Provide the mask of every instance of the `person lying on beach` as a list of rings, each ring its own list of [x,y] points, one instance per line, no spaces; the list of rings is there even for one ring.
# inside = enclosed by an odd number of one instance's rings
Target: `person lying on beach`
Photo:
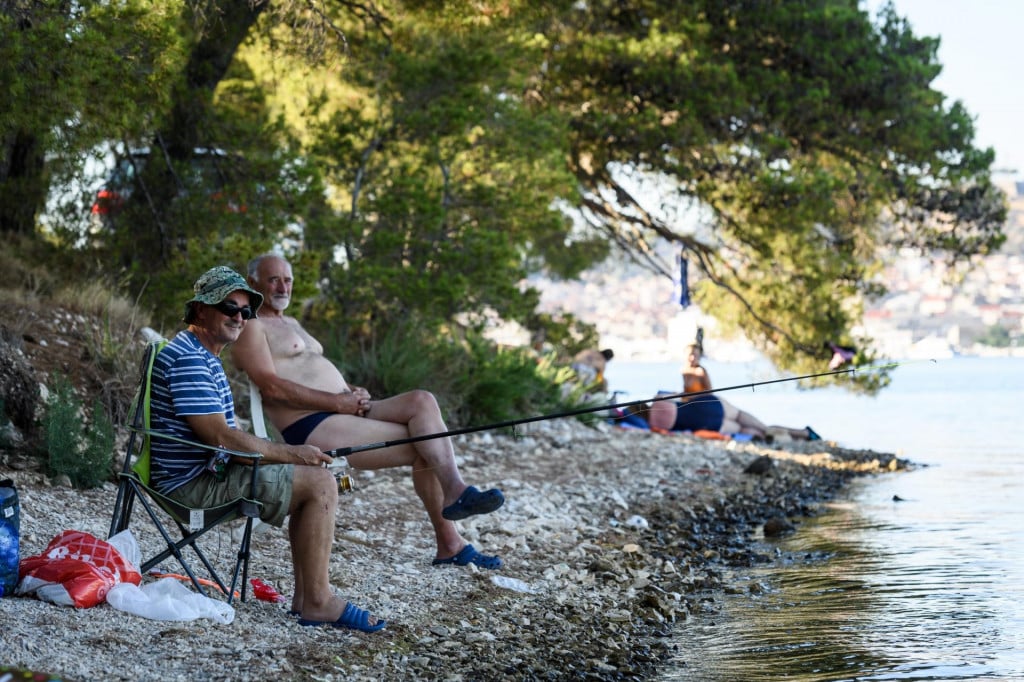
[[[414,390],[383,399],[373,399],[365,389],[348,384],[337,367],[323,355],[323,347],[295,318],[283,314],[290,302],[293,282],[291,265],[283,258],[268,254],[256,258],[248,264],[248,282],[267,299],[260,317],[249,322],[230,352],[234,365],[245,372],[261,391],[267,416],[288,444],[311,444],[325,450],[398,440],[448,431],[433,393],[423,390]],[[348,463],[359,470],[410,466],[413,484],[433,527],[436,545],[435,565],[474,565],[488,569],[502,568],[502,559],[479,552],[462,537],[454,522],[473,515],[490,513],[501,507],[505,498],[499,489],[480,490],[465,483],[456,464],[451,438],[442,437],[348,454]]]
[[[785,434],[795,440],[819,440],[820,436],[809,426],[801,429],[775,425],[768,426],[748,412],[739,409],[727,401],[711,393],[712,387],[710,378],[706,370],[700,363],[703,349],[701,343],[689,343],[687,362],[681,372],[683,379],[683,396],[679,401],[655,400],[651,405],[648,415],[648,421],[652,429],[671,431],[695,431],[704,430],[732,434],[743,433],[760,440],[768,440],[769,434]],[[695,393],[700,395],[685,396]]]

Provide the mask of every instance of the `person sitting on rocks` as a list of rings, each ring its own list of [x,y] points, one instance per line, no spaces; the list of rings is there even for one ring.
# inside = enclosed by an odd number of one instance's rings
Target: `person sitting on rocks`
[[[295,588],[292,606],[304,626],[325,625],[371,632],[385,628],[385,622],[335,595],[329,581],[328,571],[338,493],[336,481],[326,466],[332,459],[314,445],[273,443],[236,428],[232,395],[219,355],[225,346],[235,341],[256,315],[264,296],[248,286],[242,276],[224,265],[209,270],[194,283],[194,297],[187,302],[184,322],[188,326],[159,351],[152,368],[151,429],[186,440],[263,455],[255,490],[251,490],[252,466],[231,462],[226,467],[223,480],[206,468],[209,453],[186,443],[153,437],[151,448],[151,482],[157,491],[191,507],[207,507],[222,504],[243,494],[262,502],[261,521],[280,527],[288,515]]]
[[[260,388],[268,418],[286,441],[293,444],[307,443],[326,450],[412,438],[448,431],[434,395],[425,390],[414,390],[383,399],[372,399],[366,389],[348,384],[337,367],[323,355],[323,347],[295,318],[283,314],[290,302],[293,282],[291,265],[279,256],[268,254],[255,258],[248,266],[248,282],[267,298],[266,312],[248,324],[232,348],[232,361]],[[465,483],[455,461],[453,444],[447,436],[348,454],[347,459],[352,468],[374,469],[411,466],[414,489],[422,502],[435,532],[436,553],[433,565],[474,565],[488,569],[501,569],[502,559],[479,552],[462,537],[453,521],[498,510],[505,501],[502,492],[495,488],[483,491]]]
[[[783,434],[794,440],[819,440],[820,436],[808,426],[802,429],[779,426],[768,426],[748,412],[739,409],[727,401],[709,392],[712,388],[710,377],[700,362],[703,350],[701,343],[695,342],[688,345],[687,363],[682,370],[684,395],[679,401],[655,400],[651,405],[648,415],[650,428],[668,431],[695,431],[702,430],[733,434],[742,433],[759,440],[769,440],[769,434]],[[699,395],[686,396],[695,393]]]
[[[579,382],[583,385],[601,392],[606,392],[608,387],[604,374],[608,362],[614,357],[613,349],[607,348],[602,350],[586,349],[576,354],[571,364],[571,368],[576,372]]]

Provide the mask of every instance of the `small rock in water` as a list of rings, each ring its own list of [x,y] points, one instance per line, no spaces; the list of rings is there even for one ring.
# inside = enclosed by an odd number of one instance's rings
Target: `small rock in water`
[[[770,537],[777,536],[792,532],[795,530],[794,526],[786,519],[782,517],[773,517],[764,523],[763,532],[766,537]]]

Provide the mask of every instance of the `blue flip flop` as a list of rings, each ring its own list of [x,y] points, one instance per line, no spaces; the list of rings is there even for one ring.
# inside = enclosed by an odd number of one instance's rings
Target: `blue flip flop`
[[[474,564],[482,568],[494,570],[499,569],[504,565],[500,557],[487,555],[481,553],[474,548],[472,544],[467,544],[458,554],[446,559],[437,559],[433,560],[432,565],[446,565],[465,566],[469,564]]]
[[[376,623],[371,625],[369,621],[370,615],[368,611],[355,606],[349,602],[342,613],[336,621],[319,621],[301,618],[298,621],[299,625],[306,626],[330,626],[336,628],[346,628],[371,633],[383,629],[386,625],[386,621],[378,619]]]
[[[473,486],[468,486],[455,503],[442,509],[442,516],[448,520],[461,520],[473,515],[490,513],[501,507],[504,502],[504,497],[501,491],[495,488],[482,492]]]

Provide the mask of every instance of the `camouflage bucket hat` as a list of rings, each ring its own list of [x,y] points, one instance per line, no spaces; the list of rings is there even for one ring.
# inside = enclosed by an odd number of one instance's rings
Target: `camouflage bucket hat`
[[[263,295],[250,287],[242,276],[227,266],[217,266],[204,273],[194,284],[194,297],[187,302],[188,307],[195,302],[199,302],[211,305],[215,305],[221,302],[231,293],[235,291],[243,291],[247,293],[254,313],[259,309],[263,301]]]

